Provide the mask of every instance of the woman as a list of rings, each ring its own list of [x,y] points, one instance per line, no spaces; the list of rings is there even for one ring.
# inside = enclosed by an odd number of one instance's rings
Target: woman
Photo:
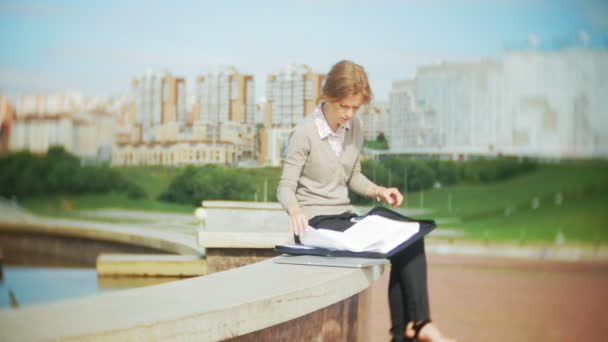
[[[353,224],[350,219],[356,216],[349,201],[348,188],[358,193],[396,207],[401,205],[403,197],[399,190],[376,185],[361,173],[359,154],[364,139],[360,121],[352,118],[361,106],[370,102],[372,94],[365,71],[361,66],[349,61],[343,60],[334,65],[328,74],[322,89],[322,100],[316,110],[296,126],[290,138],[281,178],[277,191],[277,199],[288,212],[290,230],[297,237],[304,233],[307,226],[344,230]],[[389,285],[389,300],[392,324],[391,331],[394,341],[412,340],[416,338],[420,341],[452,341],[443,337],[434,323],[430,321],[426,276],[426,260],[423,240],[421,240],[391,258],[392,264]]]

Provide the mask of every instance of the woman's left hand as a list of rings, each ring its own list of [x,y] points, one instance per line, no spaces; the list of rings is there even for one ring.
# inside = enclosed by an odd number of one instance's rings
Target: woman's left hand
[[[397,188],[381,188],[378,192],[378,199],[382,202],[384,202],[394,207],[399,207],[402,203],[404,198]]]

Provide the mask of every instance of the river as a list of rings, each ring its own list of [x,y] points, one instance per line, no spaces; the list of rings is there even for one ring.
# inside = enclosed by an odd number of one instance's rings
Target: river
[[[98,278],[96,268],[37,267],[27,266],[17,266],[3,265],[3,277],[0,281],[0,309],[7,309],[11,307],[11,293],[19,306],[23,306],[81,297],[129,288],[151,285],[176,280],[175,278]]]

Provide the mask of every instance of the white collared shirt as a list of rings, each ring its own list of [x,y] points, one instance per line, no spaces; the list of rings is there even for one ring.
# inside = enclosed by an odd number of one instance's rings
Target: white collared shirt
[[[322,111],[323,101],[315,110],[312,114],[319,135],[322,140],[327,139],[332,149],[335,153],[338,158],[343,150],[346,130],[351,128],[351,124],[350,120],[345,123],[338,128],[336,132],[332,131]]]

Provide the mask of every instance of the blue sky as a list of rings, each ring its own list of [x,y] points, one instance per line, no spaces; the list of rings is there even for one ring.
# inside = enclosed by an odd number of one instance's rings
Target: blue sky
[[[355,1],[337,0],[251,1],[113,1],[0,1],[0,91],[12,98],[19,94],[74,89],[81,90],[85,96],[99,95],[103,96],[120,95],[128,90],[130,80],[148,69],[165,69],[176,76],[185,77],[190,89],[197,74],[216,71],[219,66],[232,65],[240,72],[255,75],[257,98],[263,97],[265,77],[292,63],[309,65],[315,72],[324,73],[338,60],[346,58],[360,63],[367,69],[376,99],[387,100],[392,80],[412,78],[417,67],[443,60],[473,60],[485,57],[500,58],[506,46],[524,46],[531,35],[539,36],[542,45],[551,45],[562,39],[574,39],[581,30],[587,32],[593,44],[608,46],[608,0],[503,0]]]

